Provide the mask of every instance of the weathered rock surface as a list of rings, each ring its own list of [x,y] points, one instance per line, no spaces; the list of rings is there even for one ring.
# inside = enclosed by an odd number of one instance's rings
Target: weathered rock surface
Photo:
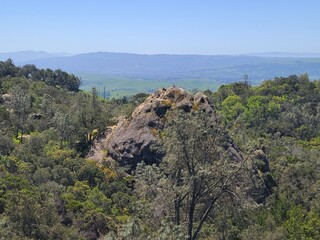
[[[252,164],[250,167],[253,173],[250,178],[252,183],[249,188],[248,191],[248,195],[257,203],[263,203],[267,196],[271,194],[273,188],[277,186],[277,185],[270,173],[269,162],[266,155],[263,151],[259,149],[260,150],[255,150],[250,157],[251,162],[252,160]]]
[[[120,165],[133,166],[143,160],[147,163],[156,163],[160,161],[164,155],[156,136],[157,131],[163,129],[165,120],[165,116],[168,110],[173,109],[181,109],[186,112],[190,112],[195,107],[200,108],[209,113],[213,111],[205,95],[201,93],[196,94],[195,97],[180,88],[173,87],[166,89],[160,89],[146,99],[142,104],[138,106],[132,114],[131,118],[120,122],[113,132],[108,138],[107,145],[108,152],[111,157],[119,161]]]

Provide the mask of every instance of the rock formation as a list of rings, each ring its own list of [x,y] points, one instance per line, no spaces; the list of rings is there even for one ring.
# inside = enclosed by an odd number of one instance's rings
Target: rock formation
[[[121,119],[118,124],[109,130],[105,138],[100,138],[94,146],[89,156],[99,161],[106,156],[118,162],[120,166],[128,167],[133,170],[137,164],[142,161],[148,164],[157,163],[161,161],[165,154],[162,147],[158,132],[164,129],[166,121],[166,115],[168,111],[175,109],[180,109],[187,113],[195,110],[199,110],[212,115],[213,110],[208,101],[207,96],[202,93],[198,93],[193,96],[180,88],[173,87],[171,88],[158,90],[151,95],[141,104],[136,108],[129,119]],[[262,203],[267,196],[270,195],[272,187],[276,185],[269,173],[269,163],[263,151],[257,149],[250,158],[252,165],[248,166],[249,172],[248,179],[243,181],[252,181],[252,187],[248,186],[247,193],[256,203]],[[239,162],[245,160],[240,150],[231,138],[226,133],[225,142],[222,144],[234,161]]]
[[[168,110],[173,109],[181,109],[186,112],[190,112],[195,107],[200,108],[208,113],[212,113],[212,109],[208,102],[207,96],[201,93],[197,93],[194,97],[181,88],[172,87],[167,89],[160,89],[150,96],[140,105],[133,111],[131,118],[121,121],[112,133],[108,138],[107,145],[108,152],[111,157],[119,161],[120,165],[133,166],[142,160],[143,160],[147,163],[156,163],[161,160],[164,155],[155,133],[159,130],[163,129],[165,121],[165,116]]]
[[[186,112],[190,112],[196,109],[201,109],[209,114],[210,114],[214,111],[209,104],[207,96],[202,93],[198,93],[193,96],[182,88],[172,87],[167,89],[163,88],[156,91],[151,95],[141,104],[136,108],[129,119],[121,119],[116,126],[108,130],[105,138],[99,138],[94,145],[88,156],[100,161],[102,160],[102,152],[107,152],[109,157],[119,162],[121,166],[130,166],[134,167],[137,163],[143,160],[147,163],[156,163],[160,161],[164,155],[156,135],[157,131],[164,129],[165,120],[165,116],[168,110],[173,109],[181,109]]]

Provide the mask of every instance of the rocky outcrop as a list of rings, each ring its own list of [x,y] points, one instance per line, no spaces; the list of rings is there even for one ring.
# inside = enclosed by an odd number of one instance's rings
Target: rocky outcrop
[[[167,117],[167,112],[174,109],[180,109],[186,113],[198,110],[208,113],[209,115],[214,112],[208,101],[207,96],[202,93],[198,93],[193,96],[180,88],[173,87],[171,88],[158,90],[153,94],[148,97],[145,101],[136,108],[129,119],[121,119],[116,126],[109,128],[104,137],[98,139],[95,143],[88,156],[100,162],[106,159],[114,160],[122,166],[128,167],[133,170],[137,164],[142,161],[148,164],[157,163],[161,161],[165,154],[163,150],[159,132],[165,128]],[[230,156],[232,160],[240,164],[246,161],[250,163],[246,164],[249,172],[239,181],[248,183],[245,192],[246,195],[256,203],[261,203],[271,194],[272,188],[277,185],[270,174],[268,159],[262,150],[257,150],[253,152],[251,156],[244,158],[242,153],[233,140],[226,132],[221,143]]]
[[[207,96],[201,93],[199,93],[193,96],[180,88],[172,87],[167,89],[160,89],[156,91],[151,95],[140,105],[134,110],[130,119],[126,119],[120,122],[108,138],[107,148],[110,156],[124,166],[134,166],[139,162],[143,160],[149,164],[158,162],[163,158],[164,153],[157,138],[157,131],[164,129],[165,120],[165,116],[168,110],[173,109],[181,109],[186,112],[191,112],[192,109],[199,108],[208,113],[212,113],[213,110],[208,102]]]
[[[267,197],[271,194],[273,190],[272,189],[277,186],[277,185],[270,173],[269,164],[269,162],[266,155],[263,151],[259,149],[260,150],[255,150],[250,157],[251,166],[250,164],[249,167],[251,169],[252,173],[250,176],[251,184],[247,185],[250,186],[247,191],[248,195],[257,203],[263,203]]]

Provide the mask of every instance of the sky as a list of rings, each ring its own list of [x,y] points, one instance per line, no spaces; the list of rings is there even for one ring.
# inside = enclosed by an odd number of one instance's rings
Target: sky
[[[224,54],[231,55],[247,53],[278,52],[313,53],[320,53],[320,0],[314,0],[0,0],[0,52],[12,52],[28,50],[43,51],[53,53],[64,52],[73,54],[100,51],[151,54],[165,53],[170,54],[206,54],[211,55]]]

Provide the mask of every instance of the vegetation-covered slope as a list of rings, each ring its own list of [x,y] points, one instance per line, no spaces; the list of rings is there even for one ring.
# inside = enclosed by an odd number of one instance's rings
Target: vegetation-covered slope
[[[310,81],[307,74],[299,76],[293,75],[263,82],[260,86],[251,87],[244,83],[239,83],[223,86],[213,96],[216,105],[229,131],[241,148],[249,150],[257,147],[265,150],[270,160],[270,169],[279,187],[268,201],[266,207],[255,211],[257,215],[250,215],[251,217],[245,220],[248,228],[242,232],[243,238],[258,239],[319,239],[320,223],[319,193],[320,173],[320,146],[319,141],[320,125],[320,81]]]
[[[252,87],[245,82],[222,86],[216,93],[206,92],[217,115],[212,123],[200,114],[188,115],[172,114],[170,124],[163,130],[154,133],[163,139],[166,154],[162,164],[152,165],[139,164],[134,175],[129,175],[115,163],[106,162],[98,163],[85,157],[94,140],[98,139],[108,126],[115,124],[119,116],[130,116],[134,108],[145,98],[144,94],[125,99],[105,101],[97,97],[95,89],[90,94],[78,91],[78,79],[71,75],[58,71],[33,69],[30,74],[25,67],[19,68],[14,66],[11,61],[0,62],[0,239],[186,239],[289,239],[318,239],[320,235],[320,169],[319,165],[320,145],[319,135],[320,113],[320,84],[309,80],[307,75],[293,76],[266,81],[258,87]],[[234,139],[246,158],[256,152],[252,163],[258,176],[264,176],[264,169],[268,167],[277,184],[271,195],[262,204],[254,206],[246,201],[249,197],[241,183],[249,183],[247,178],[238,171],[238,164],[230,165],[224,149],[225,139],[221,133],[226,131]],[[187,156],[195,156],[193,165],[188,165]],[[265,153],[269,160],[269,167],[264,162]]]
[[[17,68],[10,61],[0,62],[1,77],[0,82],[0,191],[0,239],[95,239],[111,230],[116,231],[119,223],[125,222],[129,216],[130,206],[133,201],[131,186],[131,180],[120,173],[112,171],[106,166],[99,165],[93,161],[84,158],[94,138],[105,130],[107,126],[113,123],[112,118],[118,115],[125,115],[139,99],[132,99],[131,103],[125,99],[106,102],[98,99],[94,91],[90,94],[78,91],[79,80],[71,75],[64,73],[60,76],[61,71],[43,70],[36,69],[31,66],[35,71],[26,75],[19,74],[27,67]],[[45,77],[38,77],[38,73]],[[77,88],[73,83],[77,81]]]

